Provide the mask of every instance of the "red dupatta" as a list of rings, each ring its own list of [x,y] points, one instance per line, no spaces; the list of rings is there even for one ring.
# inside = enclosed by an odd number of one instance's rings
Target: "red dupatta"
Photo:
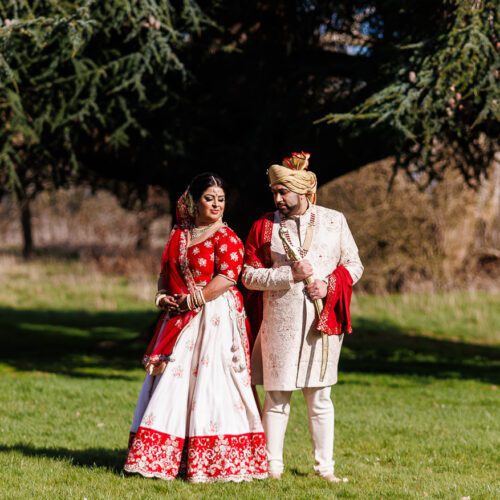
[[[329,277],[328,282],[328,289],[325,304],[317,325],[317,330],[332,335],[340,335],[344,333],[352,333],[350,313],[350,304],[352,293],[352,287],[353,281],[351,276],[347,269],[342,265],[337,267]]]
[[[273,226],[274,214],[271,212],[265,214],[254,223],[246,240],[245,249],[244,265],[248,265],[255,268],[269,268],[272,266],[271,255],[271,241]],[[245,307],[251,330],[251,338],[254,342],[259,331],[262,320],[263,312],[263,305],[262,292],[254,290],[247,290],[245,297]]]
[[[352,333],[350,314],[350,304],[352,293],[352,278],[345,266],[338,266],[329,276],[327,294],[325,304],[317,325],[317,330],[332,335],[339,335],[343,333]],[[256,268],[272,268],[271,251],[271,242],[274,218],[274,213],[267,213],[255,222],[251,229],[245,245],[245,257],[244,264]],[[245,305],[252,331],[252,337],[256,339],[262,322],[263,308],[262,291],[249,290],[246,296]]]
[[[174,227],[162,255],[160,275],[164,278],[168,295],[193,293],[197,287],[188,265],[187,256],[188,229],[194,218],[194,204],[188,188],[178,200],[176,206],[176,217],[178,225]],[[144,366],[149,364],[156,365],[169,360],[179,334],[197,313],[196,309],[170,317],[167,311],[163,311],[158,319],[153,337],[149,344],[143,359]]]
[[[167,291],[169,295],[190,293],[194,291],[195,284],[187,263],[187,231],[175,226],[165,248],[162,256],[161,273],[165,280]],[[157,365],[164,361],[168,361],[179,334],[197,313],[196,309],[170,317],[167,311],[162,312],[157,322],[154,335],[147,349],[143,359],[143,364]]]

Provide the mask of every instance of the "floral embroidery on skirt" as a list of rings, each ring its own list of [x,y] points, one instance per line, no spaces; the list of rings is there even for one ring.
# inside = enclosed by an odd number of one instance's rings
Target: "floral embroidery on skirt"
[[[243,481],[267,478],[267,464],[264,433],[250,383],[248,341],[242,317],[235,313],[235,292],[229,291],[204,307],[181,332],[173,351],[174,362],[169,362],[163,374],[156,377],[146,376],[137,405],[131,432],[130,448],[124,468],[127,472],[168,480],[182,477],[192,482]]]

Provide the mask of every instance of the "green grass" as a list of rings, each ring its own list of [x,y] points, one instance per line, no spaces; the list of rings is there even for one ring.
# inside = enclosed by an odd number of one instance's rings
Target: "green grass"
[[[145,343],[137,336],[153,322],[156,314],[146,299],[153,291],[154,277],[125,278],[104,276],[78,262],[59,263],[52,261],[25,265],[13,258],[0,262],[0,498],[164,498],[330,498],[494,498],[500,496],[498,479],[500,422],[498,390],[499,296],[484,294],[417,295],[380,297],[358,296],[353,307],[355,333],[345,340],[340,369],[340,382],[332,389],[336,412],[336,472],[351,479],[348,484],[330,485],[314,476],[305,405],[300,393],[294,394],[285,450],[287,470],[281,482],[262,481],[245,484],[192,485],[181,481],[165,482],[121,475],[128,431],[143,375],[139,362]]]

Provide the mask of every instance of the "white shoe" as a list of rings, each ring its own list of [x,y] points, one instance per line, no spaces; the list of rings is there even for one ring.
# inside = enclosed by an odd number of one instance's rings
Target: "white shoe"
[[[269,472],[268,477],[271,479],[276,480],[280,480],[282,475],[282,473],[274,472]]]

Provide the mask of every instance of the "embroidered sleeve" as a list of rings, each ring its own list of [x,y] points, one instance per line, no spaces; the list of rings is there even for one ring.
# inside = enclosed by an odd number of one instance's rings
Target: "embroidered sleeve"
[[[245,264],[242,276],[242,281],[245,287],[251,290],[265,291],[266,290],[286,290],[290,289],[294,282],[292,272],[290,266],[286,265],[274,268],[255,268]]]
[[[233,231],[228,228],[223,228],[219,233],[215,239],[215,275],[221,275],[236,283],[241,272],[244,252],[243,249],[243,244]]]
[[[340,241],[341,245],[341,255],[339,264],[345,267],[349,272],[352,278],[354,285],[361,278],[364,268],[359,257],[358,249],[350,230],[346,219],[344,215],[342,215],[341,228],[341,237]]]

